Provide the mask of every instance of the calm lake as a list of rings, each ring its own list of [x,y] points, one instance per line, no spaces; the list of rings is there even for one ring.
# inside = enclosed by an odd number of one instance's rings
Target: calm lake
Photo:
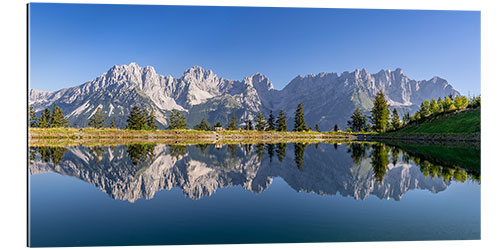
[[[378,143],[324,144],[284,144],[222,145],[208,144],[184,146],[180,145],[140,144],[113,146],[29,147],[29,244],[34,247],[59,246],[150,245],[167,244],[256,243],[361,241],[444,240],[480,239],[480,149],[472,147],[388,145]]]

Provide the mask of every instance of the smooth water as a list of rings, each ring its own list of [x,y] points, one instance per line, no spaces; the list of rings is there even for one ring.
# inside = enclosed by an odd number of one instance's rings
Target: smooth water
[[[200,145],[187,146],[142,144],[98,147],[31,147],[29,171],[29,242],[32,247],[59,246],[136,245],[236,243],[426,240],[447,240],[480,239],[480,176],[479,149],[471,148],[428,146],[392,146],[380,144],[300,144]]]

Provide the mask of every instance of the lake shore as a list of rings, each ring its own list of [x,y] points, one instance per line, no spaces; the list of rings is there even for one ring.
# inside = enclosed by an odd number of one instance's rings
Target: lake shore
[[[307,143],[324,142],[357,141],[372,133],[321,132],[292,132],[262,131],[231,130],[213,131],[183,130],[163,130],[153,131],[141,130],[101,129],[83,128],[85,129],[65,128],[29,128],[29,145],[74,145],[83,144],[87,145],[98,144],[111,144],[116,145],[120,144],[141,143],[164,143],[168,144],[173,143],[191,144],[202,143],[278,143],[293,143],[302,142]]]

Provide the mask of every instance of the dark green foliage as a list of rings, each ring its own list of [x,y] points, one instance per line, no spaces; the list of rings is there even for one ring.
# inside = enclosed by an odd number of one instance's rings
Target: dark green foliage
[[[320,132],[319,126],[317,123],[315,126],[315,130],[318,132]]]
[[[238,125],[236,117],[236,116],[233,112],[232,118],[229,124],[227,129],[230,130],[236,130]]]
[[[182,114],[178,111],[174,112],[175,111],[172,111],[170,116],[169,125],[169,129],[185,129],[187,128],[187,124],[186,119],[184,114]]]
[[[391,124],[392,128],[396,130],[400,128],[401,126],[401,122],[400,122],[398,113],[396,109],[397,108],[394,108],[392,113]]]
[[[362,159],[366,158],[367,144],[357,143],[351,143],[350,145],[349,143],[348,153],[351,153],[351,158],[352,158],[355,165],[358,166],[360,165]]]
[[[210,130],[210,126],[208,124],[205,120],[205,118],[202,118],[202,119],[198,125],[195,125],[194,129],[197,130],[209,131]]]
[[[339,129],[337,124],[335,124],[334,126],[334,130],[336,133]]]
[[[350,129],[354,132],[359,132],[364,130],[368,127],[367,124],[367,119],[366,115],[363,115],[360,108],[356,108],[351,117],[351,120],[348,121],[347,124]]]
[[[403,119],[403,125],[407,125],[410,121],[411,120],[410,115],[408,112],[404,114]]]
[[[258,143],[257,145],[256,143],[257,153],[257,155],[260,162],[261,160],[263,151],[265,147],[266,146],[262,143]]]
[[[36,113],[33,108],[33,107],[30,106],[29,109],[29,126],[32,127],[38,127],[38,120],[36,114]]]
[[[272,111],[271,109],[270,113],[267,123],[267,129],[265,130],[272,131],[276,129],[275,126],[275,119],[273,115]]]
[[[304,131],[308,131],[308,127],[306,125],[303,110],[303,104],[301,103],[300,102],[295,113],[295,124],[294,131],[299,131],[297,132]]]
[[[371,117],[370,117],[373,127],[374,131],[380,132],[385,131],[388,125],[389,121],[389,115],[390,113],[388,104],[384,94],[383,93],[381,89],[377,94],[374,101],[372,110],[371,111]]]
[[[113,119],[111,122],[110,128],[111,127],[112,128],[116,128],[114,121]]]
[[[295,161],[298,169],[301,170],[302,170],[303,164],[303,158],[306,145],[307,144],[301,143],[296,143],[294,144],[295,154]]]
[[[236,157],[236,146],[233,144],[228,144],[227,146],[228,150],[231,154],[232,158],[235,159]]]
[[[64,156],[65,152],[69,151],[66,148],[62,147],[35,147],[35,151],[36,149],[40,154],[42,161],[43,161],[47,163],[53,162],[53,167],[56,167],[62,160]]]
[[[279,143],[277,144],[277,148],[276,150],[277,156],[281,164],[282,161],[283,163],[283,161],[286,156],[286,150],[287,144],[285,143]]]
[[[129,144],[131,145],[127,145],[127,152],[133,164],[133,165],[137,166],[142,163],[142,164],[149,165],[152,163],[155,156],[154,152],[155,144]]]
[[[127,122],[126,129],[139,130],[141,130],[146,129],[145,118],[143,113],[144,113],[139,107],[135,106],[132,109],[132,110],[128,117]]]
[[[50,118],[49,126],[53,128],[62,127],[67,127],[68,125],[68,120],[65,118],[63,113],[61,109],[54,103],[54,104],[51,117]]]
[[[96,111],[89,120],[88,126],[99,129],[104,127],[105,120],[100,107],[98,107]]]
[[[148,117],[147,118],[147,124],[146,124],[148,129],[151,130],[157,130],[158,126],[156,124],[155,119],[154,108],[152,108]]]
[[[251,120],[247,118],[245,122],[245,130],[253,130],[253,125]]]
[[[47,108],[43,110],[40,117],[38,125],[41,128],[48,128],[50,124],[51,116],[51,114],[50,109]]]
[[[279,131],[284,132],[282,131],[287,131],[286,116],[283,110],[280,110],[279,114],[277,118],[277,126],[276,130]]]
[[[264,131],[266,128],[266,122],[264,117],[260,111],[259,112],[257,118],[256,130],[260,131]]]
[[[268,153],[269,157],[270,163],[272,163],[273,155],[274,157],[274,146],[276,145],[272,144],[267,144]]]
[[[375,178],[379,183],[380,184],[382,183],[385,175],[387,171],[387,167],[389,163],[389,156],[386,147],[382,144],[374,144],[373,147],[371,155],[371,163],[373,170]]]
[[[185,154],[186,155],[187,150],[187,146],[185,145],[169,145],[169,153],[170,155],[178,160],[182,158]]]

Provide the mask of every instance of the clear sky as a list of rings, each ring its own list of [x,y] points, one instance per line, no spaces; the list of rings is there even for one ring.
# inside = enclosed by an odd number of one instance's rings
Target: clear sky
[[[212,70],[220,77],[238,80],[257,72],[267,75],[277,89],[281,89],[296,76],[326,72],[341,72],[365,68],[374,74],[381,69],[401,68],[411,79],[422,80],[438,76],[448,80],[462,94],[480,94],[480,12],[474,11],[361,10],[357,9],[272,8],[116,5],[43,4],[29,4],[30,20],[30,88],[45,90],[56,90],[81,84],[95,78],[113,66],[135,62],[141,66],[152,65],[158,73],[178,77],[189,67],[196,65]]]

